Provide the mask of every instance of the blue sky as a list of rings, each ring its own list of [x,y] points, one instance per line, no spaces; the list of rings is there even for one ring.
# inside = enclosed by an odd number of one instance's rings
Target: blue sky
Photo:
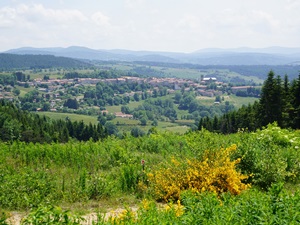
[[[181,52],[192,52],[199,49],[215,47],[220,48],[251,47],[257,48],[274,46],[293,47],[300,47],[300,0],[208,0],[104,0],[24,0],[0,0],[0,51],[27,46],[34,47],[54,47],[83,46],[98,49],[118,49],[164,51]]]

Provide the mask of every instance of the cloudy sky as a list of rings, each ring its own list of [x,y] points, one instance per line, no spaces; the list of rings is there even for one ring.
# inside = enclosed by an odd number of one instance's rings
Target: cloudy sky
[[[56,47],[83,46],[96,49],[113,49],[146,50],[181,52],[192,52],[204,48],[216,47],[220,48],[253,47],[257,48],[274,46],[293,47],[300,47],[300,0],[83,0],[0,0],[0,51],[27,46],[34,47]]]

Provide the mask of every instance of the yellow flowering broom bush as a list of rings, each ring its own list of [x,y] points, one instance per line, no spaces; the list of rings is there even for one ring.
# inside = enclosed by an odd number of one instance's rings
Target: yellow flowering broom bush
[[[249,177],[242,174],[236,170],[236,164],[240,163],[240,159],[231,161],[230,157],[231,153],[236,150],[236,145],[232,145],[232,146],[215,151],[205,151],[202,160],[194,159],[181,160],[181,161],[172,158],[171,162],[164,166],[163,166],[152,173],[148,173],[148,177],[150,190],[156,199],[167,202],[170,200],[176,200],[180,199],[180,193],[184,190],[191,190],[198,193],[208,191],[218,194],[225,192],[229,192],[235,195],[248,188],[249,184],[241,182]]]

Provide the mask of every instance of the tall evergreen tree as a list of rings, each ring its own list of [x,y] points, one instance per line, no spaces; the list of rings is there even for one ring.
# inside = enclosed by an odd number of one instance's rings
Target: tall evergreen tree
[[[281,97],[282,92],[282,88],[281,84],[282,82],[280,77],[275,78],[275,75],[273,71],[270,71],[267,80],[265,81],[261,91],[261,95],[260,104],[259,114],[261,122],[260,125],[264,126],[275,121],[277,121],[281,126],[282,120],[282,114],[281,116],[282,110],[282,95]]]
[[[292,123],[293,128],[295,128],[299,129],[300,127],[300,73],[298,79],[293,82],[291,89],[292,100],[293,112],[293,118],[294,116]]]
[[[287,74],[286,76],[285,74],[284,80],[282,92],[282,127],[290,127],[292,124],[290,118],[292,117],[291,113],[292,107],[291,89]]]

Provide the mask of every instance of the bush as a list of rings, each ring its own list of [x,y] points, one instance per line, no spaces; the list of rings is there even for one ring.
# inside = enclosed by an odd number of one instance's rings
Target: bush
[[[219,195],[224,192],[229,192],[236,195],[250,186],[241,182],[249,177],[236,171],[235,165],[240,162],[240,158],[232,162],[230,159],[231,152],[236,151],[236,145],[232,145],[231,147],[224,149],[223,148],[218,151],[212,152],[206,151],[202,160],[192,159],[185,162],[179,162],[173,158],[169,164],[147,175],[150,183],[150,189],[155,198],[166,202],[179,199],[182,191],[187,190],[191,190],[198,193],[208,191],[215,193]]]
[[[251,180],[252,183],[266,190],[274,183],[289,181],[299,181],[300,169],[300,151],[298,150],[300,146],[300,141],[299,132],[279,128],[276,123],[268,125],[268,127],[260,131],[253,133],[242,133],[238,134],[241,140],[238,151],[236,153],[236,157],[241,157],[241,162],[238,166],[242,171],[254,174]]]

